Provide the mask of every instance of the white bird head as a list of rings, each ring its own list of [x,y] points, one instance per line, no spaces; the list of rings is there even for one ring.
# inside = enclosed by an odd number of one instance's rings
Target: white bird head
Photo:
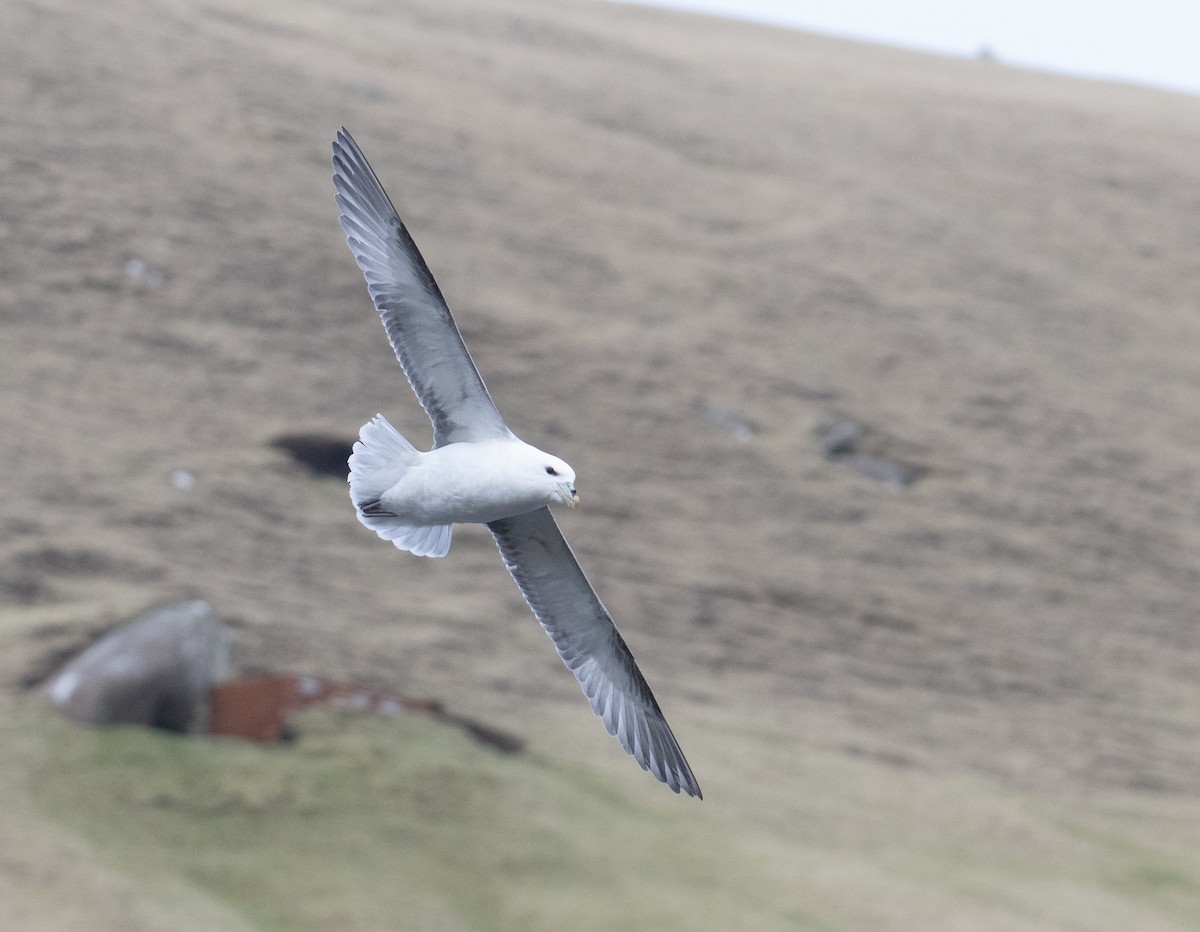
[[[536,483],[545,494],[545,504],[563,503],[574,509],[579,505],[580,500],[575,487],[576,475],[571,466],[559,458],[531,446],[525,445],[522,468],[529,471],[530,480]]]

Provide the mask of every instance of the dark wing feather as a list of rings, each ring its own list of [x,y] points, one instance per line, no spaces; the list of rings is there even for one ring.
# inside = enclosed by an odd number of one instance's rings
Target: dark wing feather
[[[333,177],[341,222],[351,250],[366,279],[372,300],[381,316],[389,340],[412,387],[433,424],[435,447],[458,441],[473,441],[510,436],[473,362],[438,287],[415,244],[363,154],[350,135],[342,129],[333,146]]]
[[[505,563],[566,666],[575,675],[596,714],[638,763],[671,789],[700,797],[700,788],[631,652],[584,574],[547,508],[488,523]]]

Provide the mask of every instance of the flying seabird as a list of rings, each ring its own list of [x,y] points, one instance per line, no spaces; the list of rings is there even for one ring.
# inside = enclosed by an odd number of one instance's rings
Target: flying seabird
[[[505,563],[535,615],[608,731],[639,764],[671,789],[700,798],[701,790],[649,687],[613,621],[584,574],[551,515],[549,504],[579,505],[574,471],[562,460],[521,441],[505,425],[470,356],[442,294],[409,233],[362,152],[344,128],[333,143],[333,177],[341,224],[396,355],[433,428],[433,449],[421,453],[379,414],[363,426],[349,461],[349,491],[359,520],[398,548],[420,556],[441,557],[449,551],[453,523],[485,523],[493,535]]]

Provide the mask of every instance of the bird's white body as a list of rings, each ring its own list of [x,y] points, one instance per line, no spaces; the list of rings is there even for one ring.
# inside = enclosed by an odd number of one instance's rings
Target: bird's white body
[[[552,504],[578,505],[574,472],[567,463],[512,436],[473,442],[454,442],[423,453],[417,450],[380,414],[363,426],[349,462],[349,489],[360,521],[399,548],[425,556],[441,557],[448,551],[453,523],[487,523],[521,514]]]
[[[489,441],[481,443],[456,443],[416,455],[396,482],[381,495],[380,502],[389,511],[412,524],[485,523],[523,513],[550,504],[572,504],[571,496],[563,490],[560,483],[539,481],[548,478],[540,467],[528,468],[529,461],[546,459],[548,455],[521,441]]]

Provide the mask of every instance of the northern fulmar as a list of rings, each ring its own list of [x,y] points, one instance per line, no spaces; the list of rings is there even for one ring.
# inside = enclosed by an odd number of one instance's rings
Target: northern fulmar
[[[350,493],[359,521],[398,548],[421,556],[440,557],[448,553],[454,523],[484,523],[491,531],[507,567],[535,615],[608,731],[638,763],[674,791],[700,797],[700,788],[630,650],[578,564],[550,512],[549,504],[579,505],[575,473],[566,462],[519,440],[504,423],[470,356],[442,294],[409,233],[362,152],[344,128],[333,143],[333,177],[342,226],[396,356],[433,427],[433,449],[421,453],[379,414],[362,427],[348,464]]]

